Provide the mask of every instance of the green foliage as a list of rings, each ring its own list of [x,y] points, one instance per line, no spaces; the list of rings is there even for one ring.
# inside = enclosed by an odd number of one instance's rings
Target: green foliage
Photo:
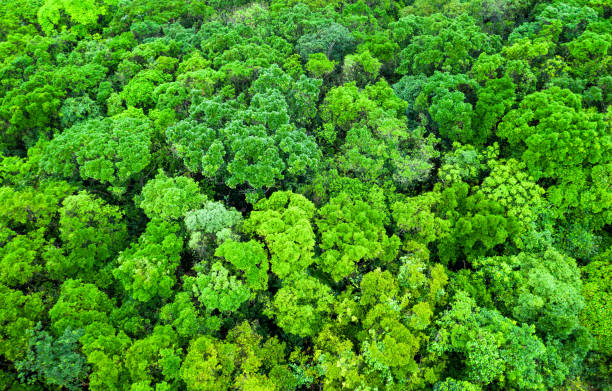
[[[380,61],[376,58],[368,51],[363,51],[354,55],[348,55],[345,59],[342,70],[344,79],[347,81],[354,81],[359,85],[365,85],[369,82],[372,82],[376,80],[378,76],[382,65]]]
[[[336,140],[337,134],[348,131],[354,124],[363,123],[373,126],[383,119],[390,117],[399,119],[406,107],[406,103],[396,97],[394,92],[386,82],[382,80],[376,84],[368,86],[362,91],[353,83],[348,83],[329,91],[326,96],[321,109],[321,119],[330,125],[325,125],[322,137],[326,141],[332,143]]]
[[[174,301],[163,306],[160,311],[160,319],[163,324],[170,324],[182,340],[189,340],[203,332],[207,326],[207,321],[216,320],[212,317],[208,319],[202,318],[191,299],[191,295],[187,292],[179,292],[174,296]]]
[[[484,157],[478,150],[471,145],[465,145],[455,142],[453,145],[453,150],[444,155],[440,169],[438,171],[438,179],[444,186],[448,186],[453,183],[458,182],[463,182],[471,184],[476,183],[486,167],[483,161]]]
[[[255,241],[243,242],[238,242],[231,240],[227,240],[216,249],[214,255],[225,260],[226,262],[215,261],[212,265],[201,264],[195,267],[199,274],[194,278],[189,276],[185,281],[191,286],[195,295],[203,306],[210,310],[218,309],[223,312],[234,312],[246,301],[254,296],[255,292],[267,289],[268,280],[268,270],[269,266],[266,252],[261,244]]]
[[[6,186],[0,187],[0,199],[2,203],[2,212],[0,212],[0,219],[4,227],[14,229],[25,228],[29,230],[40,228],[46,231],[49,227],[56,214],[63,199],[74,191],[74,188],[65,182],[47,182],[39,187],[38,189],[28,186],[21,188]]]
[[[367,387],[386,387],[390,389],[423,388],[426,382],[431,382],[432,370],[430,359],[424,348],[428,337],[425,332],[431,323],[435,307],[444,300],[447,277],[441,264],[430,267],[421,259],[410,256],[401,258],[401,266],[397,278],[388,271],[377,270],[364,274],[357,292],[347,291],[337,298],[334,308],[335,316],[332,325],[321,331],[316,340],[315,358],[320,371],[326,376],[322,381],[327,389],[362,386]],[[352,343],[356,338],[357,344]]]
[[[123,365],[121,358],[130,345],[130,338],[122,331],[117,332],[113,327],[106,323],[91,324],[86,330],[86,334],[82,337],[81,342],[91,368],[91,372],[89,378],[89,388],[95,390],[117,390],[121,389],[122,385],[128,382],[127,372]]]
[[[333,299],[330,288],[315,277],[302,274],[286,280],[287,282],[283,286],[274,296],[270,313],[273,314],[279,326],[289,333],[302,337],[314,336],[321,327],[330,309]]]
[[[34,145],[39,137],[47,133],[51,125],[56,119],[61,103],[61,98],[65,97],[65,92],[49,84],[48,75],[35,77],[31,80],[23,81],[20,73],[18,80],[20,85],[3,93],[0,115],[4,123],[1,141],[2,150],[17,150],[24,145],[29,148]],[[17,64],[22,66],[26,64]]]
[[[584,282],[582,291],[585,301],[585,306],[580,315],[581,324],[584,325],[594,338],[594,342],[593,351],[588,358],[588,371],[590,383],[595,384],[599,384],[603,387],[610,387],[610,374],[612,371],[610,364],[610,347],[612,343],[612,336],[610,333],[610,301],[609,299],[611,290],[610,281],[610,263],[605,261],[593,261],[581,270]]]
[[[276,338],[264,339],[246,322],[238,325],[230,331],[225,341],[220,341],[207,336],[202,336],[193,340],[189,347],[187,354],[180,369],[180,375],[189,390],[227,390],[231,389],[248,390],[275,390],[275,384],[281,387],[294,388],[281,382],[274,376],[286,368],[282,354],[284,347]]]
[[[596,147],[601,141],[601,135],[605,134],[601,117],[594,113],[590,113],[581,109],[580,98],[569,91],[556,88],[547,90],[530,95],[523,100],[517,109],[510,112],[506,115],[498,130],[498,135],[508,140],[510,144],[524,151],[522,157],[526,161],[529,172],[537,179],[544,177],[557,177],[562,168],[568,168],[584,162],[598,162],[606,151],[601,151],[601,147]],[[556,147],[557,153],[544,153],[546,148]],[[577,153],[567,156],[570,148]]]
[[[113,309],[113,304],[106,294],[98,289],[94,284],[86,284],[79,281],[70,279],[65,281],[61,286],[60,294],[58,300],[49,311],[49,315],[51,322],[51,327],[55,334],[60,335],[68,328],[73,330],[84,329],[88,326],[106,322],[108,318],[108,313]]]
[[[159,218],[167,220],[172,220],[181,218],[188,211],[197,208],[202,205],[206,198],[201,194],[197,183],[191,178],[182,176],[174,177],[168,177],[164,172],[159,172],[155,178],[146,183],[139,198],[139,205],[144,211],[147,216],[151,218]]]
[[[200,257],[205,258],[209,253],[211,248],[217,243],[221,243],[229,239],[237,239],[237,235],[231,230],[241,224],[242,219],[242,215],[234,209],[227,209],[222,203],[218,202],[207,201],[201,209],[192,210],[185,213],[184,223],[187,231],[191,232],[188,245],[191,249],[197,253]]]
[[[262,72],[251,88],[252,95],[248,107],[236,100],[226,101],[202,99],[192,103],[189,119],[183,120],[167,130],[166,137],[190,171],[200,172],[211,180],[218,178],[231,188],[247,185],[257,191],[272,187],[283,179],[298,178],[318,166],[319,151],[312,137],[296,125],[308,124],[316,114],[315,102],[318,98],[320,81],[304,77],[294,81],[277,66],[272,66]],[[257,201],[256,194],[248,201]]]
[[[415,97],[414,109],[420,112],[427,112],[432,122],[430,126],[439,133],[442,138],[451,142],[458,141],[466,143],[481,144],[485,142],[488,135],[480,133],[485,129],[472,127],[473,109],[473,104],[467,100],[477,91],[478,87],[476,83],[465,75],[453,75],[446,73],[436,72],[434,75],[425,80],[420,88],[420,93]]]
[[[0,283],[12,287],[26,284],[29,281],[36,275],[42,271],[46,256],[45,248],[46,243],[43,237],[43,230],[39,229],[28,235],[15,235],[9,230],[3,232],[3,237],[1,241],[3,245],[0,251]]]
[[[397,236],[387,236],[385,225],[389,223],[389,218],[384,195],[381,189],[372,188],[370,192],[362,196],[344,193],[332,198],[329,203],[322,207],[319,212],[319,218],[316,222],[321,236],[320,246],[323,252],[317,262],[321,269],[331,275],[334,280],[338,281],[357,272],[360,261],[380,261],[382,265],[393,261],[396,257],[400,241]]]
[[[598,113],[583,109],[580,97],[567,90],[554,87],[547,90],[529,95],[521,102],[518,108],[509,112],[504,118],[498,129],[498,135],[506,139],[525,163],[527,172],[537,180],[543,178],[552,178],[556,183],[548,188],[549,199],[559,211],[569,209],[579,215],[585,211],[589,211],[586,222],[599,227],[609,221],[609,205],[606,187],[610,153],[610,127],[606,126],[604,117]]]
[[[61,387],[70,390],[80,390],[87,376],[87,367],[85,358],[77,352],[77,342],[83,334],[83,330],[71,330],[68,326],[60,337],[55,339],[45,331],[41,331],[40,322],[36,328],[27,331],[29,338],[29,349],[25,359],[15,364],[19,371],[21,380],[26,380],[28,384],[34,384],[37,380],[50,387]]]
[[[44,312],[43,296],[39,293],[28,295],[18,290],[13,290],[0,283],[0,353],[8,360],[13,361],[24,358],[28,347],[29,339],[25,331],[33,328]]]
[[[438,249],[440,258],[445,264],[457,262],[463,257],[468,260],[490,254],[496,246],[504,245],[508,239],[515,240],[519,227],[516,217],[511,215],[506,216],[504,207],[498,202],[488,199],[481,193],[470,194],[469,187],[465,182],[459,182],[443,190],[438,208],[439,215],[450,223],[450,228],[448,236],[444,236],[438,240]]]
[[[568,336],[579,327],[579,316],[584,304],[584,300],[580,292],[581,288],[581,283],[578,269],[574,260],[560,254],[553,250],[549,250],[542,254],[533,254],[523,253],[503,259],[495,258],[487,259],[477,262],[479,270],[491,284],[488,291],[504,304],[500,308],[517,320],[524,323],[535,325],[536,330],[546,335],[564,338]]]
[[[416,330],[424,329],[429,323],[433,312],[425,302],[412,306],[409,325],[403,322],[397,313],[405,306],[409,308],[408,303],[399,299],[399,290],[395,280],[388,271],[382,272],[377,270],[372,272],[365,274],[361,282],[361,298],[359,304],[369,310],[362,320],[363,328],[369,335],[362,343],[361,349],[367,364],[376,371],[380,371],[384,375],[392,375],[395,379],[401,379],[414,371],[416,365],[414,358],[419,348],[420,336]]]
[[[259,94],[274,91],[280,92],[284,97],[287,104],[287,111],[292,122],[302,126],[307,126],[315,116],[317,112],[316,104],[318,100],[321,84],[319,80],[308,78],[302,75],[298,80],[294,80],[277,66],[273,65],[265,69],[260,73],[258,78],[251,84],[251,92],[254,98]]]
[[[271,256],[271,270],[281,278],[286,278],[295,273],[300,274],[313,262],[314,253],[315,237],[311,223],[315,213],[315,207],[310,201],[301,195],[288,192],[275,192],[267,199],[261,200],[254,206],[254,210],[244,224],[244,231],[253,232],[264,239]]]
[[[215,252],[215,256],[223,258],[238,270],[243,273],[247,286],[254,290],[265,290],[267,287],[267,280],[268,262],[266,254],[263,247],[260,243],[254,241],[244,242],[237,242],[230,240],[220,245]]]
[[[330,61],[324,53],[314,53],[309,55],[309,59],[305,66],[308,71],[313,74],[316,78],[320,78],[323,76],[332,72],[335,66],[335,61]]]
[[[324,53],[331,61],[339,61],[347,54],[353,51],[355,46],[355,40],[347,28],[337,23],[333,23],[326,26],[319,26],[316,31],[312,33],[304,35],[299,39],[296,46],[296,50],[304,59],[308,59],[309,55],[316,53]]]
[[[471,63],[480,53],[492,53],[499,45],[499,37],[486,34],[477,26],[473,19],[465,15],[455,18],[449,18],[440,14],[436,14],[426,17],[418,17],[410,16],[395,22],[392,28],[397,41],[403,49],[399,55],[400,63],[396,71],[401,74],[416,74],[423,73],[430,76],[436,71],[441,71],[453,73],[463,73],[468,70]],[[407,45],[403,45],[407,41],[411,42]]]
[[[595,338],[597,344],[595,349],[608,357],[611,350],[612,339],[609,316],[611,302],[608,300],[611,288],[610,283],[610,273],[612,270],[610,264],[604,261],[595,261],[583,268],[582,272],[585,278],[582,291],[585,301],[585,306],[580,315],[583,324]]]
[[[147,167],[150,161],[151,131],[149,122],[143,119],[128,117],[115,117],[117,118],[93,119],[78,123],[55,137],[47,147],[41,160],[41,168],[46,173],[72,179],[78,176],[84,180],[93,179],[105,184],[112,186],[112,190],[120,194],[125,191],[125,187],[130,179],[139,179],[138,174]]]
[[[153,103],[154,92],[156,88],[156,84],[160,84],[168,80],[160,70],[143,70],[134,76],[124,87],[120,95],[122,99],[124,99],[128,107],[130,106],[144,108],[149,108]]]
[[[126,236],[126,226],[120,209],[114,206],[107,205],[101,200],[84,192],[77,195],[66,197],[60,210],[59,227],[59,238],[62,242],[65,256],[58,254],[47,262],[46,267],[51,275],[59,279],[66,276],[77,277],[89,282],[97,281],[102,287],[109,283],[107,273],[110,266],[109,262],[125,244]]]
[[[505,207],[507,216],[514,216],[525,229],[536,220],[538,211],[544,207],[544,203],[543,196],[546,191],[539,186],[522,170],[526,167],[512,158],[506,162],[501,161],[493,167],[489,175],[483,181],[480,190],[484,193],[486,198],[497,202]]]
[[[354,82],[348,83],[329,91],[324,101],[321,114],[324,124],[319,133],[320,139],[331,144],[342,144],[336,157],[336,165],[346,176],[353,176],[365,181],[381,184],[390,180],[401,189],[406,189],[426,180],[433,165],[431,161],[438,156],[435,146],[438,140],[431,135],[425,136],[423,127],[408,131],[403,114],[406,104],[395,95],[393,90],[386,81],[382,80],[361,90]]]
[[[0,3],[0,390],[178,391],[405,390],[611,390],[610,283],[612,204],[612,29],[609,0],[256,0],[6,0]]]
[[[170,326],[157,326],[150,335],[143,339],[134,342],[125,353],[125,365],[130,374],[132,384],[148,385],[151,381],[159,388],[165,387],[167,389],[173,386],[176,387],[179,376],[179,370],[181,363],[181,353],[175,349],[175,345],[176,335]]]
[[[84,121],[98,117],[101,115],[99,106],[87,96],[66,99],[60,109],[60,123],[62,128],[66,129],[70,128],[78,122]]]
[[[479,129],[480,138],[474,141],[475,144],[481,144],[491,137],[493,131],[497,126],[504,114],[511,108],[515,101],[515,86],[512,80],[507,76],[497,79],[488,79],[484,87],[478,91],[478,100],[474,108],[473,117],[473,125],[475,129]]]
[[[479,391],[480,387],[469,382],[468,381],[456,380],[452,378],[448,378],[442,382],[436,383],[434,387],[434,391]]]
[[[464,292],[459,292],[450,309],[445,312],[438,322],[440,330],[430,349],[438,355],[451,351],[464,355],[465,359],[459,373],[468,381],[476,385],[485,386],[496,383],[498,388],[511,387],[521,389],[538,389],[558,386],[566,374],[556,372],[563,371],[548,360],[547,347],[534,333],[533,328],[525,324],[519,325],[510,319],[504,317],[497,312],[476,306],[474,300]]]
[[[138,242],[134,244],[128,249],[122,252],[118,259],[118,265],[113,271],[113,275],[122,285],[125,290],[135,299],[146,303],[155,297],[166,298],[172,296],[172,289],[175,283],[175,273],[180,261],[180,256],[183,246],[183,241],[179,235],[179,225],[153,218],[147,225],[146,231],[139,237]]]
[[[88,0],[84,1],[66,0],[47,0],[38,11],[38,22],[44,30],[46,34],[51,35],[57,29],[65,28],[71,24],[82,34],[96,25],[99,16],[106,14],[109,6],[116,4],[116,0]],[[62,13],[68,17],[68,20],[62,20]]]
[[[219,262],[214,262],[207,273],[199,273],[193,282],[193,287],[195,295],[203,306],[209,310],[213,310],[217,309],[223,312],[233,312],[237,310],[241,304],[248,300],[250,296],[250,289],[233,275],[230,275],[228,270]]]
[[[416,242],[426,245],[434,241],[439,237],[443,236],[449,228],[448,221],[439,218],[432,210],[439,201],[439,194],[433,193],[426,193],[416,197],[406,198],[400,200],[391,205],[393,219],[396,224],[400,234],[404,239],[405,246],[408,246],[410,242]]]

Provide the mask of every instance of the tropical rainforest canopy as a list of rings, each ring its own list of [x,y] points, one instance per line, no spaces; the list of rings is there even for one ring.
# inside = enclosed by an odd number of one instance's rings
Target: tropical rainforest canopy
[[[0,390],[186,391],[353,391],[612,390],[612,6],[609,0],[148,0],[3,0],[0,9]]]

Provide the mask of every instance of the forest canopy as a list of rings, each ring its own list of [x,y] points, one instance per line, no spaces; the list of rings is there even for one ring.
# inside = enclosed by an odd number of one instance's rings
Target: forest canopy
[[[7,0],[0,2],[0,390],[185,391],[371,391],[612,390],[612,4],[604,0]]]

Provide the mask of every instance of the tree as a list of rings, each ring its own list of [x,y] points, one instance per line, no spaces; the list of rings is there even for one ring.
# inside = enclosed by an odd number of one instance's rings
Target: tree
[[[199,185],[191,178],[182,176],[174,177],[168,177],[164,172],[160,171],[156,177],[146,183],[142,190],[141,194],[137,199],[138,204],[144,211],[147,216],[151,218],[158,218],[166,220],[175,220],[180,218],[188,211],[200,207],[207,198],[200,193]]]
[[[325,124],[321,138],[327,142],[334,143],[338,135],[342,135],[355,125],[365,123],[373,127],[381,119],[387,117],[400,119],[403,112],[406,108],[406,103],[397,97],[386,81],[381,80],[377,84],[367,86],[364,90],[360,90],[353,82],[331,89],[326,95],[322,106],[320,115]]]
[[[4,230],[0,235],[0,242],[3,246],[0,250],[0,283],[4,284],[9,287],[15,287],[26,284],[34,276],[42,271],[45,260],[44,249],[46,243],[43,236],[43,230],[39,229],[28,235],[16,235],[9,230]]]
[[[480,387],[467,381],[462,381],[451,378],[446,378],[444,381],[436,383],[434,387],[434,391],[479,391]]]
[[[525,165],[513,159],[506,161],[491,161],[495,163],[490,173],[483,181],[479,191],[485,194],[486,198],[497,202],[505,207],[507,217],[513,216],[521,226],[521,231],[525,231],[537,218],[538,211],[544,208],[546,202],[543,198],[545,191],[524,172]]]
[[[452,150],[444,154],[441,165],[438,171],[438,180],[445,186],[449,186],[454,183],[459,182],[464,182],[470,184],[474,184],[479,183],[484,171],[487,167],[485,163],[487,155],[479,151],[473,146],[469,144],[465,145],[455,142]],[[492,149],[495,156],[499,156],[499,147],[494,145]]]
[[[504,304],[499,307],[504,313],[521,322],[535,325],[537,331],[545,335],[562,339],[566,338],[580,327],[579,315],[584,306],[584,300],[581,294],[581,284],[579,271],[574,260],[551,249],[541,254],[532,254],[524,253],[506,258],[492,258],[476,262],[477,266],[491,284],[488,291],[500,302]]]
[[[102,286],[110,284],[108,272],[112,264],[108,262],[124,247],[127,236],[126,224],[123,220],[123,214],[118,207],[107,205],[101,200],[85,192],[80,192],[79,194],[66,197],[60,210],[59,227],[59,236],[65,256],[57,256],[47,261],[46,267],[48,271],[54,278],[61,279],[65,277],[80,278],[85,281],[96,282]]]
[[[200,303],[207,309],[212,311],[217,309],[222,312],[229,313],[237,311],[240,306],[250,298],[251,292],[247,286],[234,275],[230,275],[230,272],[219,262],[215,262],[210,267],[208,273],[202,268],[196,268],[198,275],[194,278],[190,279],[187,283],[191,282],[195,295]]]
[[[513,387],[526,390],[559,386],[567,374],[562,366],[558,366],[552,361],[546,345],[534,334],[533,328],[526,324],[518,325],[493,310],[478,307],[472,298],[464,292],[458,292],[449,310],[445,311],[437,323],[440,327],[429,349],[439,357],[446,352],[454,352],[465,355],[465,359],[456,372],[462,378],[476,385],[485,386],[493,384],[499,387]]]
[[[132,384],[144,385],[155,384],[157,388],[166,387],[164,388],[176,387],[179,379],[179,371],[181,363],[181,353],[177,350],[175,345],[176,335],[171,326],[156,326],[151,334],[145,338],[140,340],[134,341],[125,354],[125,365],[130,374]]]
[[[157,86],[163,83],[169,81],[167,76],[161,70],[151,69],[141,71],[132,78],[124,87],[120,95],[125,101],[128,107],[132,106],[146,109],[151,107],[154,102],[154,92]]]
[[[500,203],[488,199],[481,193],[470,194],[469,186],[465,183],[461,182],[452,185],[442,191],[440,204],[437,209],[439,216],[447,220],[450,224],[449,235],[438,239],[438,254],[443,263],[451,264],[463,259],[469,261],[476,258],[491,254],[496,247],[504,244],[509,240],[515,240],[519,227],[515,216],[506,216],[504,207]]]
[[[254,297],[256,292],[266,290],[268,282],[268,270],[269,266],[267,254],[262,245],[256,241],[242,242],[227,240],[217,247],[214,255],[225,260],[225,262],[217,261],[206,264],[200,264],[196,266],[197,276],[186,278],[186,283],[190,285],[195,295],[203,306],[211,311],[217,309],[225,313],[235,312],[241,304]]]
[[[400,63],[397,69],[398,74],[416,74],[423,73],[429,76],[436,71],[450,72],[455,74],[466,72],[476,57],[481,53],[492,53],[499,45],[499,36],[484,34],[471,17],[465,15],[455,18],[449,18],[440,14],[436,14],[426,17],[409,17],[401,19],[393,25],[397,38],[402,38],[398,42],[403,50],[399,54]],[[409,41],[407,45],[402,44]]]
[[[48,145],[41,160],[41,167],[46,173],[72,179],[78,177],[84,180],[93,179],[110,186],[112,191],[122,194],[129,181],[139,178],[138,174],[150,164],[151,133],[149,121],[142,118],[118,116],[113,118],[93,119],[77,123],[70,128],[55,137]]]
[[[299,38],[296,48],[297,51],[306,61],[310,54],[319,53],[325,53],[328,58],[333,61],[340,61],[347,54],[353,51],[355,47],[355,40],[347,28],[336,23],[333,23],[326,26],[321,26],[314,32],[304,35]]]
[[[2,140],[2,150],[20,150],[34,145],[41,136],[49,133],[52,125],[57,118],[58,111],[61,106],[61,99],[65,97],[65,93],[61,88],[53,87],[47,75],[38,74],[29,80],[19,80],[19,86],[10,90],[3,94],[0,106],[0,116],[4,121]]]
[[[313,262],[314,255],[315,237],[311,224],[312,219],[315,213],[315,207],[310,201],[301,195],[290,192],[275,192],[267,199],[263,199],[254,205],[254,210],[244,224],[244,230],[248,233],[253,233],[258,236],[263,237],[271,256],[271,270],[282,279],[288,278],[295,273],[299,275]]]
[[[408,197],[402,198],[391,205],[392,217],[397,226],[400,236],[404,238],[404,248],[411,248],[412,242],[416,242],[426,246],[437,239],[444,236],[449,228],[448,221],[447,221],[435,215],[435,207],[439,201],[439,194],[433,193],[425,193],[415,197]]]
[[[271,309],[267,312],[274,317],[278,325],[287,332],[302,337],[314,336],[320,329],[323,325],[333,301],[333,297],[330,288],[316,278],[303,274],[291,279],[286,280],[282,288],[278,290],[273,299]]]
[[[585,302],[585,306],[580,315],[581,324],[593,335],[595,342],[593,347],[594,353],[590,360],[589,366],[592,366],[596,381],[602,384],[610,383],[608,380],[610,372],[610,354],[612,342],[612,338],[609,315],[611,303],[608,299],[612,290],[610,283],[610,275],[612,271],[611,265],[603,260],[598,260],[590,263],[581,269],[583,280],[583,287],[582,292]]]
[[[175,273],[180,261],[180,255],[183,248],[183,241],[179,234],[180,228],[177,224],[153,218],[147,225],[146,231],[139,237],[138,242],[133,244],[130,248],[122,252],[117,261],[118,265],[113,271],[114,277],[118,280],[129,295],[138,301],[147,302],[157,297],[164,299],[171,297],[175,280]]]
[[[248,242],[237,242],[230,240],[220,245],[215,252],[215,256],[223,258],[238,270],[242,272],[246,283],[252,290],[266,290],[268,277],[267,272],[269,266],[265,250],[261,244],[252,240]]]
[[[93,284],[86,284],[76,280],[68,280],[62,284],[59,298],[56,303],[49,311],[52,329],[56,335],[60,335],[68,328],[73,330],[83,329],[84,333],[80,338],[81,350],[86,357],[91,369],[89,376],[89,388],[93,390],[120,390],[127,379],[127,372],[123,366],[122,357],[124,353],[130,345],[130,339],[125,332],[116,330],[111,323],[110,314],[115,309],[113,301]]]
[[[396,96],[393,90],[383,79],[374,85],[369,85],[361,91],[354,83],[348,83],[329,91],[325,98],[320,116],[325,121],[319,135],[321,140],[333,145],[340,145],[339,150],[335,157],[337,168],[346,175],[382,185],[393,181],[394,185],[402,189],[408,189],[427,179],[432,166],[431,161],[438,155],[435,146],[438,141],[433,135],[425,136],[423,127],[408,131],[403,113],[407,104]]]
[[[430,326],[436,307],[445,301],[445,287],[449,279],[440,264],[428,267],[427,260],[411,255],[400,258],[400,268],[392,271],[377,269],[363,275],[357,291],[348,288],[338,295],[334,303],[332,315],[324,328],[316,337],[314,358],[319,372],[325,375],[320,381],[328,389],[351,388],[358,385],[365,387],[383,387],[394,390],[410,388],[419,389],[436,381],[436,361],[426,350],[428,338],[427,331]]]
[[[46,0],[42,7],[38,11],[38,22],[44,30],[46,34],[50,35],[59,27],[64,27],[68,25],[73,24],[80,34],[84,35],[87,31],[95,26],[99,16],[104,15],[108,12],[109,7],[116,4],[116,0],[87,0],[84,2],[80,2],[73,0]],[[62,13],[69,17],[69,21],[62,20]]]
[[[287,384],[280,375],[287,370],[283,353],[284,345],[275,338],[265,339],[255,331],[249,323],[243,322],[230,330],[225,341],[220,341],[208,336],[202,336],[192,341],[180,370],[181,377],[186,384],[188,390],[226,390],[230,389],[247,390],[274,390],[277,386],[283,389],[292,389],[296,386],[292,383]]]
[[[318,147],[314,140],[304,129],[296,127],[290,120],[300,123],[308,124],[316,112],[314,103],[318,97],[320,81],[304,77],[295,82],[277,67],[273,66],[261,73],[260,77],[253,82],[251,99],[248,106],[237,100],[226,101],[205,99],[192,103],[189,118],[168,129],[166,133],[168,141],[190,170],[200,172],[211,181],[222,181],[231,189],[246,185],[250,190],[247,195],[247,200],[252,203],[260,198],[264,190],[273,187],[282,181],[297,180],[317,167],[320,156]]]
[[[391,377],[399,384],[405,383],[407,379],[417,368],[415,357],[419,349],[420,341],[424,336],[418,331],[427,327],[433,314],[428,305],[424,302],[413,305],[407,303],[405,299],[401,297],[399,286],[389,271],[375,270],[364,275],[360,285],[361,291],[361,297],[359,303],[364,309],[364,315],[361,319],[363,330],[361,337],[361,351],[367,365],[382,378]],[[404,309],[410,312],[409,322],[403,322],[398,313]]]
[[[109,313],[113,310],[113,303],[104,292],[100,291],[94,284],[84,283],[77,280],[70,279],[61,284],[60,295],[57,301],[49,311],[49,315],[51,322],[51,329],[57,335],[62,335],[66,329],[70,328],[72,330],[84,329],[88,326],[107,322]]]
[[[449,145],[454,141],[479,145],[484,143],[487,138],[486,128],[475,128],[472,124],[474,102],[470,101],[480,88],[477,83],[463,74],[454,75],[446,73],[437,72],[423,82],[420,91],[415,100],[414,109],[421,113],[424,124],[439,134]]]
[[[235,346],[216,341],[208,336],[201,336],[191,342],[186,356],[180,370],[181,377],[190,391],[226,390],[230,388],[232,379],[231,375],[235,367],[234,360],[235,354]]]
[[[320,80],[309,78],[301,75],[296,81],[284,72],[277,65],[273,65],[268,68],[264,69],[260,72],[259,76],[251,85],[250,92],[254,98],[259,94],[269,92],[276,90],[282,94],[287,104],[287,110],[291,121],[300,126],[308,127],[311,123],[317,113],[317,109],[316,104],[319,98],[320,89],[322,84]]]
[[[380,69],[382,65],[380,61],[372,55],[369,51],[366,50],[354,55],[350,55],[346,56],[342,70],[344,79],[349,82],[354,81],[358,84],[356,85],[364,86],[370,82],[375,81],[379,75]]]
[[[335,61],[330,61],[324,53],[314,53],[309,55],[308,60],[305,66],[306,70],[310,72],[315,78],[321,78],[326,75],[330,73],[334,70],[335,65]]]
[[[202,258],[206,258],[213,250],[218,245],[229,239],[238,240],[238,235],[233,231],[240,226],[242,219],[242,214],[233,208],[227,208],[220,202],[207,201],[201,209],[197,209],[186,212],[184,220],[186,229],[190,232],[189,243],[189,247],[196,252]]]
[[[217,319],[214,317],[203,318],[194,304],[190,293],[185,291],[176,293],[173,301],[160,308],[160,319],[162,324],[167,324],[171,325],[179,337],[181,341],[188,341],[201,334],[209,328],[214,329],[210,327],[210,323],[214,323]]]
[[[527,172],[536,180],[551,179],[557,182],[546,189],[549,199],[558,211],[569,209],[574,212],[571,216],[580,216],[581,211],[588,211],[586,222],[598,228],[609,219],[609,203],[602,193],[601,182],[607,182],[610,147],[609,143],[610,127],[605,125],[604,119],[599,113],[582,109],[581,98],[567,89],[552,88],[529,95],[521,102],[518,108],[508,112],[498,127],[497,134],[508,141],[514,153],[519,156],[526,165]],[[562,213],[557,216],[563,218]]]
[[[39,293],[35,293],[28,295],[18,290],[11,289],[0,283],[0,354],[8,360],[15,361],[24,358],[28,349],[29,338],[24,331],[33,328],[40,319],[44,313],[43,295]]]
[[[484,88],[478,90],[478,100],[474,108],[472,121],[474,129],[479,129],[480,137],[472,142],[478,145],[483,144],[495,133],[493,131],[506,113],[515,102],[515,86],[512,80],[507,76],[502,77],[504,78],[486,80]]]
[[[124,331],[118,331],[108,323],[95,323],[87,327],[84,335],[81,340],[83,347],[83,351],[91,368],[91,372],[89,376],[89,388],[93,390],[121,390],[124,384],[129,382],[129,374],[125,367],[122,359],[124,353],[130,346],[130,338],[126,335]]]
[[[523,100],[517,109],[510,111],[504,118],[498,129],[498,135],[506,140],[516,149],[522,153],[522,157],[525,162],[530,173],[537,179],[544,177],[556,177],[563,168],[568,168],[586,162],[596,162],[601,160],[603,151],[595,146],[601,143],[601,137],[605,134],[601,116],[582,110],[580,98],[568,90],[553,87],[547,90],[530,95]],[[557,146],[557,153],[545,153],[544,151],[553,146]],[[571,146],[574,153],[568,153]]]
[[[397,236],[387,236],[385,226],[390,221],[384,195],[380,188],[373,187],[368,194],[361,195],[342,193],[332,199],[320,209],[316,223],[321,237],[320,248],[324,251],[316,262],[321,269],[332,276],[335,281],[339,281],[344,278],[356,273],[361,262],[372,262],[379,261],[381,265],[393,261],[396,257],[400,241]]]
[[[61,387],[72,391],[82,389],[88,370],[85,357],[78,353],[78,340],[83,334],[83,330],[72,330],[69,326],[57,340],[41,328],[41,324],[39,322],[36,328],[26,331],[29,338],[27,356],[22,360],[15,363],[20,375],[20,379],[30,384],[34,384],[38,381],[50,387]]]
[[[60,109],[60,123],[62,128],[66,129],[70,128],[78,122],[86,121],[101,116],[101,112],[99,106],[87,96],[75,98],[69,98],[65,100]]]
[[[40,185],[37,189],[31,186],[4,186],[0,187],[0,201],[2,206],[0,214],[0,221],[4,227],[14,230],[24,232],[20,230],[31,231],[38,229],[42,229],[46,231],[49,228],[59,209],[63,199],[73,193],[75,188],[66,182],[60,181],[50,181]],[[21,170],[16,167],[18,172]],[[29,167],[25,169],[29,171]]]

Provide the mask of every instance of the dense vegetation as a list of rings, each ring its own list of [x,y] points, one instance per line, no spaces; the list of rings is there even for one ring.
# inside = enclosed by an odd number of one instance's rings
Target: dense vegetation
[[[481,391],[490,390],[612,390],[612,348],[612,12],[610,0],[269,0],[4,0],[0,10],[0,390],[190,391],[389,390]]]

